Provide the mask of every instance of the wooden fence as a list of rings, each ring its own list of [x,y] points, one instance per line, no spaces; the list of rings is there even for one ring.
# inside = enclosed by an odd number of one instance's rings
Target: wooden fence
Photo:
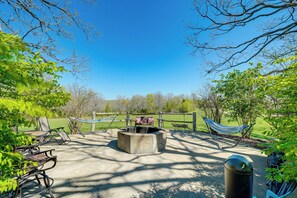
[[[115,120],[115,122],[126,122],[126,127],[131,126],[132,126],[132,122],[136,120],[130,117],[132,116],[139,117],[145,116],[144,117],[153,115],[157,115],[158,117],[158,127],[163,129],[165,121],[173,124],[173,126],[180,126],[190,124],[192,125],[193,132],[197,130],[196,123],[196,112],[190,113],[164,113],[160,111],[159,113],[136,114],[134,113],[126,112],[126,117],[124,121],[120,120]],[[96,113],[95,110],[92,114],[92,119],[95,120],[96,120],[96,115],[104,116],[123,115],[125,115],[117,112],[105,113]],[[180,120],[164,119],[163,116],[166,115],[180,115],[184,116],[184,120]],[[189,120],[187,121],[185,120],[185,116],[192,116],[192,120],[190,122]],[[95,123],[92,123],[92,131],[95,131]]]
[[[164,122],[169,122],[173,124],[174,127],[174,124],[178,124],[175,126],[180,126],[182,127],[186,125],[187,124],[192,124],[192,128],[194,132],[195,131],[197,130],[196,123],[196,112],[190,113],[167,113],[159,112],[158,125],[159,128],[163,128],[164,124]],[[184,117],[184,120],[175,120],[167,119],[163,119],[163,115],[183,115],[185,117],[187,115],[192,115],[192,121],[186,121]],[[178,125],[181,124],[183,125]]]

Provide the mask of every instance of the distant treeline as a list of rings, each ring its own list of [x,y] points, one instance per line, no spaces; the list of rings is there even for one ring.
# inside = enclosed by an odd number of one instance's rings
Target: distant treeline
[[[70,115],[77,116],[82,116],[91,115],[93,111],[100,112],[126,112],[128,111],[132,113],[158,113],[159,111],[168,112],[179,112],[183,113],[192,111],[198,106],[199,102],[195,94],[191,94],[191,96],[170,94],[164,95],[160,92],[156,93],[152,93],[144,95],[134,95],[130,98],[122,96],[117,97],[117,99],[113,100],[106,100],[99,94],[90,89],[83,87],[79,87],[78,85],[74,85],[67,90],[71,93],[71,101],[69,101],[67,105],[62,108],[62,111]]]
[[[183,113],[188,112],[194,110],[196,106],[193,97],[182,95],[176,95],[172,94],[164,95],[160,93],[152,93],[145,95],[134,95],[130,98],[126,97],[119,97],[115,100],[106,100],[102,101],[102,106],[96,110],[98,111],[105,112],[115,111],[118,112],[127,112],[127,111],[135,113],[158,113],[159,111],[168,112],[179,112]]]

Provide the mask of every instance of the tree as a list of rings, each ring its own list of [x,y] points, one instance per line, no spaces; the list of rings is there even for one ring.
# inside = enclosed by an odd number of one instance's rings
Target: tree
[[[295,9],[297,5],[297,1],[287,0],[278,0],[274,1],[258,0],[247,1],[237,0],[205,0],[201,1],[195,0],[194,3],[196,11],[200,18],[198,25],[191,25],[190,27],[193,32],[186,42],[194,48],[194,53],[200,52],[203,58],[205,56],[210,67],[206,72],[220,71],[241,65],[249,62],[254,58],[264,53],[270,52],[269,57],[274,59],[296,53],[296,39],[297,25]],[[233,37],[236,32],[252,32],[244,36]],[[255,31],[255,26],[261,27],[261,31]],[[217,62],[212,61],[214,56],[219,58]],[[210,36],[207,42],[204,41],[206,36]]]
[[[183,99],[181,104],[179,106],[179,112],[184,113],[185,113],[189,112],[192,108],[192,102],[187,98],[185,99]]]
[[[109,112],[111,112],[110,102],[107,102],[105,108],[105,110],[104,111],[108,113]]]
[[[29,144],[33,141],[24,134],[15,132],[10,128],[13,126],[23,124],[27,125],[30,124],[30,118],[41,116],[51,116],[60,105],[64,105],[69,99],[69,95],[65,91],[58,83],[59,76],[58,73],[65,71],[64,67],[58,66],[52,62],[45,62],[38,53],[33,53],[19,37],[0,32],[0,119],[0,193],[17,188],[17,182],[15,177],[25,172],[24,168],[30,163],[20,154],[14,152],[15,147]]]
[[[144,113],[146,110],[146,101],[144,96],[138,95],[133,95],[130,102],[131,106],[130,107],[132,112],[137,112],[141,113],[140,112]]]
[[[156,108],[155,100],[154,95],[155,94],[147,94],[146,97],[146,102],[147,112],[151,113],[155,112]]]
[[[206,85],[203,90],[201,90],[199,94],[200,98],[200,100],[198,106],[199,108],[203,110],[206,117],[214,120],[215,122],[220,123],[221,123],[223,114],[224,113],[223,104],[223,100],[221,96],[220,98],[220,95],[214,92],[214,87],[210,85]],[[215,131],[212,132],[216,133]]]
[[[162,111],[162,110],[164,107],[165,103],[165,99],[163,95],[159,92],[158,92],[154,94],[155,105],[156,107],[155,111],[157,112],[158,111]]]
[[[173,112],[174,106],[174,105],[173,101],[169,100],[167,100],[165,104],[165,112]]]
[[[260,70],[263,66],[259,63],[258,66],[254,68],[250,68],[244,71],[235,70],[225,75],[222,74],[220,80],[216,80],[215,92],[221,96],[224,102],[222,103],[224,110],[228,112],[227,116],[236,121],[241,125],[249,125],[255,123],[258,116],[262,115],[264,108],[265,94],[259,90],[259,85],[262,80]],[[252,134],[249,132],[248,137]]]
[[[199,94],[192,92],[194,93],[191,93],[190,99],[192,100],[193,106],[194,109],[199,108],[200,101],[201,101],[198,95]]]
[[[83,86],[79,86],[78,84],[74,84],[68,88],[68,91],[71,95],[71,99],[67,104],[67,105],[62,108],[65,113],[71,116],[77,117],[81,117],[85,115],[91,115],[92,113],[97,107],[101,102],[103,99],[94,91]]]
[[[27,42],[29,48],[35,51],[40,51],[42,59],[46,60],[50,59],[73,67],[71,71],[76,72],[84,66],[86,60],[82,57],[78,57],[75,52],[65,58],[65,54],[61,55],[57,48],[57,38],[60,37],[69,39],[73,37],[73,33],[71,31],[75,27],[81,30],[85,34],[87,39],[94,32],[91,26],[82,22],[76,10],[71,7],[70,1],[43,0],[39,1],[30,1],[8,0],[0,0],[0,6],[3,11],[0,16],[0,30],[9,33],[20,36],[23,41]]]
[[[129,104],[130,102],[128,98],[122,96],[118,96],[116,101],[117,105],[117,108],[119,112],[124,112],[128,111],[129,107]]]
[[[91,89],[89,89],[83,86],[79,86],[78,84],[74,84],[68,88],[68,91],[71,95],[71,99],[65,106],[61,107],[62,111],[68,115],[71,116],[75,117],[80,118],[86,115],[92,115],[92,112],[99,108],[100,108],[99,105],[102,100],[103,99],[98,96],[98,94]],[[74,134],[79,132],[77,126],[80,126],[81,122],[80,124],[77,120],[72,121],[74,122],[70,122],[69,121],[68,126],[72,134],[73,133]]]
[[[168,112],[178,112],[178,107],[179,107],[183,100],[184,99],[180,96],[174,96],[174,95],[170,93],[171,94],[168,94],[166,98],[165,111]]]
[[[173,96],[174,97],[172,93],[168,94],[167,94],[166,98],[165,109],[164,108],[165,112],[172,112],[174,108],[174,103],[172,101]]]
[[[266,76],[266,82],[267,83],[263,84],[262,91],[265,91],[267,95],[277,101],[276,105],[271,105],[266,107],[267,111],[267,115],[265,119],[272,127],[272,131],[266,134],[276,138],[269,147],[266,151],[267,155],[276,150],[285,153],[284,159],[284,163],[277,169],[270,169],[269,178],[273,175],[276,180],[280,181],[284,180],[288,181],[293,180],[297,181],[297,127],[296,123],[297,117],[297,97],[296,99],[297,91],[297,62],[297,55],[286,58],[280,59],[275,63],[288,62],[294,62],[287,66],[283,73],[276,75],[272,75]]]

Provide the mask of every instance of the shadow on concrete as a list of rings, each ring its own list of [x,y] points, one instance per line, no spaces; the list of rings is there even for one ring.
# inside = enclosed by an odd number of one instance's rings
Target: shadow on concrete
[[[120,150],[117,145],[117,140],[112,140],[106,145],[112,149],[116,150],[114,151],[123,152],[124,154],[124,151]]]
[[[139,192],[137,196],[131,196],[134,198],[138,198],[136,197],[142,198],[146,198],[151,197],[158,198],[177,197],[200,198],[204,197],[206,198],[206,196],[205,194],[201,194],[198,192],[196,192],[191,189],[182,189],[180,185],[176,186],[167,187],[167,188],[162,186],[157,183],[153,183],[155,184],[151,184],[149,189],[145,192]]]
[[[266,158],[257,150],[240,145],[236,148],[223,150],[219,149],[215,141],[206,139],[202,140],[204,133],[168,132],[167,146],[164,152],[154,155],[143,155],[128,154],[118,150],[116,143],[116,139],[104,134],[92,134],[88,135],[84,138],[78,136],[72,137],[73,141],[66,147],[58,146],[56,150],[58,155],[59,162],[56,168],[48,174],[55,179],[56,182],[53,187],[53,192],[56,197],[61,197],[73,195],[84,197],[215,197],[224,197],[224,163],[226,158],[233,154],[238,154],[247,156],[253,161],[254,173],[254,194],[258,197],[264,197],[266,188],[265,183],[266,182],[264,169],[266,164]]]

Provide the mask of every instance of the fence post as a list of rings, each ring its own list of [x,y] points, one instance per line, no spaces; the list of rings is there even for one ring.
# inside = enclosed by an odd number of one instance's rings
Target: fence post
[[[193,130],[195,133],[197,129],[196,128],[196,112],[193,112]]]
[[[130,115],[128,110],[126,113],[126,127],[129,127],[130,125]]]
[[[158,126],[160,128],[162,128],[162,111],[159,112]]]
[[[91,130],[92,132],[95,131],[95,122],[93,122],[91,126]],[[96,113],[94,110],[92,113],[92,119],[95,120],[96,118]]]

